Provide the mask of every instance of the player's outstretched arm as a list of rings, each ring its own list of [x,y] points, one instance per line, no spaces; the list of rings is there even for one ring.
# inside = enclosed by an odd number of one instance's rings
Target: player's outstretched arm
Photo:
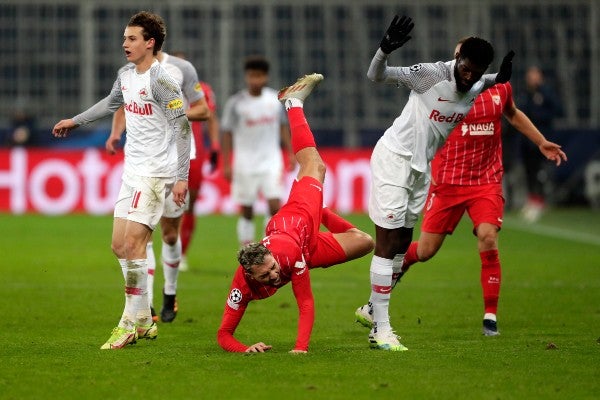
[[[380,42],[380,48],[385,54],[389,54],[403,45],[409,40],[411,39],[410,33],[414,26],[411,18],[406,16],[401,16],[395,15],[391,23]]]

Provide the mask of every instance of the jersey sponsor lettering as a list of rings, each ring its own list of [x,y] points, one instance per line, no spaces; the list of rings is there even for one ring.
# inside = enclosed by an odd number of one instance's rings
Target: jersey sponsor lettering
[[[455,112],[449,115],[445,115],[440,112],[439,110],[433,109],[429,117],[429,119],[437,122],[454,123],[455,124],[461,122],[464,118],[464,114]]]
[[[249,127],[253,127],[259,125],[268,125],[277,122],[276,118],[272,116],[265,116],[255,119],[247,119],[246,122],[246,126]]]
[[[140,105],[133,101],[130,101],[130,103],[124,105],[124,109],[129,112],[133,114],[142,115],[153,115],[152,104],[148,103]]]
[[[473,136],[490,136],[494,135],[495,130],[495,126],[493,121],[486,123],[474,123],[470,124],[466,123],[461,126],[461,130],[462,136],[468,135]]]
[[[175,100],[171,100],[167,105],[167,108],[172,110],[175,109],[179,109],[183,107],[183,100],[181,99],[173,99]]]

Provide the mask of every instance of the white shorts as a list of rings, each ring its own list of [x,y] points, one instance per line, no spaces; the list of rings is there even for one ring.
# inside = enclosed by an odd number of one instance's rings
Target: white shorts
[[[283,193],[282,172],[280,168],[276,170],[258,174],[254,173],[251,174],[234,172],[231,191],[233,200],[240,205],[250,206],[254,204],[258,198],[259,192],[266,199],[282,199]]]
[[[131,176],[124,177],[115,206],[114,213],[114,218],[122,218],[143,224],[154,230],[156,226],[159,222],[164,210],[166,198],[170,193],[174,183],[174,178],[164,178]]]
[[[388,229],[396,229],[401,227],[410,228],[414,227],[423,208],[426,200],[430,181],[430,174],[419,172],[411,168],[410,161],[411,157],[398,154],[391,151],[379,141],[374,149],[370,160],[371,170],[371,189],[369,201],[369,216],[376,225]]]

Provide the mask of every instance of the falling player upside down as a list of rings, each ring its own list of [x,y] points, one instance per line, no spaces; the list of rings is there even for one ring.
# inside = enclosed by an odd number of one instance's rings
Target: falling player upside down
[[[266,237],[259,242],[244,246],[238,253],[239,266],[234,276],[221,324],[217,336],[218,343],[225,350],[233,352],[264,352],[272,348],[261,341],[251,345],[240,343],[233,335],[250,301],[270,297],[281,287],[290,282],[298,305],[299,315],[297,339],[291,353],[307,353],[315,314],[309,270],[315,268],[325,268],[364,256],[373,249],[374,243],[371,237],[323,206],[323,185],[325,174],[325,166],[317,150],[313,135],[304,115],[303,102],[324,76],[312,73],[301,78],[292,86],[279,91],[279,98],[284,104],[288,114],[292,138],[292,147],[300,168],[286,204],[272,218],[266,228]],[[318,231],[321,223],[327,228],[328,232]]]

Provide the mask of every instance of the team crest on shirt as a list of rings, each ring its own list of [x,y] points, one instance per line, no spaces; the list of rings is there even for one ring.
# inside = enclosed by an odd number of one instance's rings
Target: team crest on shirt
[[[233,288],[235,289],[232,289],[227,300],[227,305],[233,309],[238,310],[239,308],[239,304],[242,300],[242,291],[237,288]]]
[[[500,105],[501,101],[501,99],[499,95],[492,95],[492,99],[495,105]]]
[[[143,88],[139,90],[139,95],[142,100],[147,100],[148,98],[148,92],[146,88]]]
[[[183,101],[180,99],[173,99],[175,100],[171,100],[167,105],[167,108],[172,110],[182,108],[183,106]]]

